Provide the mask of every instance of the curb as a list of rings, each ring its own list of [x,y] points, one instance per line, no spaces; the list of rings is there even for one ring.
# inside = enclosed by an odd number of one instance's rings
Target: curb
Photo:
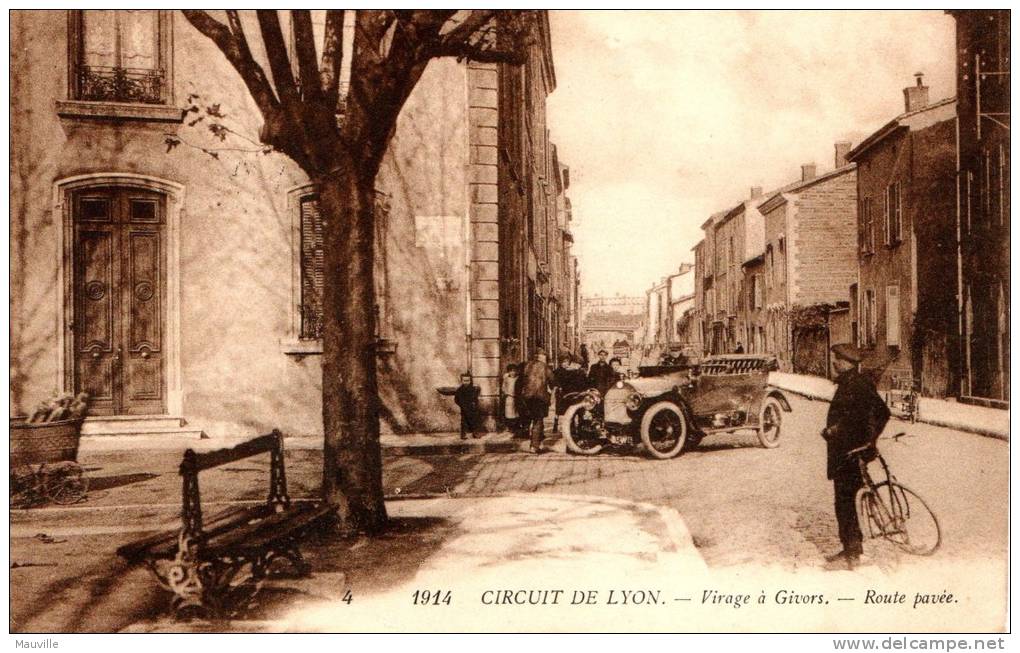
[[[507,453],[528,452],[530,445],[528,440],[499,441],[493,442],[468,440],[464,442],[444,444],[422,444],[412,445],[394,444],[388,445],[384,443],[381,447],[383,454],[401,456],[426,455],[443,455],[497,453]]]
[[[1009,434],[966,424],[954,423],[944,420],[925,418],[923,415],[917,418],[917,422],[951,429],[983,436],[1006,442],[1010,441]],[[812,401],[821,401],[829,404],[830,399],[822,396],[808,393],[780,386],[773,386],[782,391],[802,397]]]
[[[383,444],[381,447],[384,454],[399,456],[410,455],[447,455],[470,454],[505,453],[530,453],[530,440],[526,439],[499,440],[495,441],[479,439],[452,443],[426,444]],[[547,451],[556,450],[552,448],[563,440],[557,433],[556,437],[547,436],[543,441],[543,448]]]

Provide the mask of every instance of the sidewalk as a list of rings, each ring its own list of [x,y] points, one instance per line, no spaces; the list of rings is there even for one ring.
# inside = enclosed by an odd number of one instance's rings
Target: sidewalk
[[[306,541],[301,547],[314,572],[307,578],[276,577],[268,580],[249,611],[232,622],[176,622],[168,615],[168,597],[142,567],[127,567],[112,554],[117,545],[164,524],[141,515],[123,514],[105,534],[95,524],[58,528],[52,523],[21,524],[12,530],[12,581],[19,590],[12,604],[11,630],[15,632],[333,632],[470,631],[592,629],[592,624],[563,622],[563,614],[541,605],[505,605],[482,611],[498,589],[562,589],[558,605],[567,606],[574,589],[599,592],[604,602],[610,588],[635,588],[661,577],[664,572],[693,581],[703,581],[707,570],[680,516],[672,509],[613,499],[565,495],[524,494],[482,498],[436,498],[387,501],[392,527],[382,536],[351,541],[328,537]],[[450,602],[425,603],[414,591],[450,592]]]
[[[917,421],[1009,441],[1009,411],[970,405],[948,400],[943,400],[921,397],[919,401]],[[814,376],[777,372],[772,372],[769,376],[770,385],[808,398],[829,401],[834,393],[835,385],[826,379]]]
[[[399,456],[429,454],[436,455],[530,452],[530,442],[527,438],[515,439],[508,430],[494,433],[483,433],[477,438],[461,439],[458,432],[415,434],[384,434],[379,437],[384,455]],[[242,436],[209,438],[169,437],[165,435],[126,435],[82,436],[80,447],[83,452],[110,452],[126,450],[153,449],[183,451],[188,448],[201,452],[235,445],[261,434],[253,432]],[[286,434],[285,445],[288,450],[322,450],[322,436],[292,436]],[[559,432],[552,428],[552,420],[547,418],[543,446],[554,451],[563,451],[565,447]]]

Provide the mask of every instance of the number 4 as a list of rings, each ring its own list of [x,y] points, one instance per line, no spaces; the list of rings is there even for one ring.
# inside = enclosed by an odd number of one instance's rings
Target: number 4
[[[350,604],[352,603],[352,594],[350,590],[348,589],[349,590],[345,590],[345,592],[341,600],[341,601],[345,603]]]

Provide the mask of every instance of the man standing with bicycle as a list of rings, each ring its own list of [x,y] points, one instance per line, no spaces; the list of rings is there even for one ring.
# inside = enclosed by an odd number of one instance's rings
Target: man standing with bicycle
[[[842,550],[826,558],[830,569],[855,569],[863,552],[861,531],[856,512],[855,497],[863,483],[857,457],[848,452],[863,447],[873,447],[890,416],[889,410],[878,393],[873,382],[859,371],[860,354],[851,344],[836,344],[831,349],[837,388],[831,402],[822,436],[827,442],[827,478],[833,481],[835,510]],[[865,461],[874,459],[874,454],[863,453]]]

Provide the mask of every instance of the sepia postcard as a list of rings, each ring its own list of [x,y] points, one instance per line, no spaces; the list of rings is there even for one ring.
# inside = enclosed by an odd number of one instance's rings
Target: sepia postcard
[[[648,11],[384,9],[23,9],[10,10],[9,632],[16,648],[57,648],[61,636],[82,633],[826,633],[834,648],[1001,650],[1009,628],[1010,166],[1010,10]]]

